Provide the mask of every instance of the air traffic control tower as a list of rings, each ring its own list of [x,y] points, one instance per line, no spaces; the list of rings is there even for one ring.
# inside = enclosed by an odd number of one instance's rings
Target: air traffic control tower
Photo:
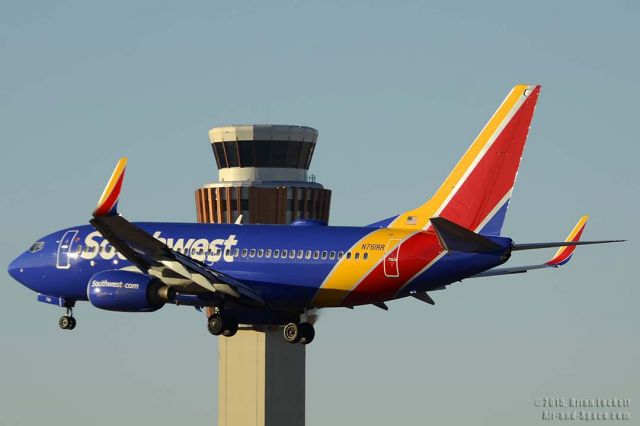
[[[195,190],[197,221],[203,223],[234,223],[241,214],[243,223],[287,224],[297,219],[314,219],[328,222],[331,192],[315,181],[308,171],[318,137],[318,130],[303,126],[281,125],[238,125],[212,128],[209,135],[219,173],[219,180]],[[233,338],[218,337],[218,426],[303,426],[305,422],[305,345],[285,343],[280,328],[260,331],[242,328]]]
[[[286,224],[301,218],[321,220],[328,223],[331,191],[323,188],[308,172],[319,133],[311,127],[283,125],[239,125],[235,126],[216,127],[210,130],[209,135],[219,173],[219,181],[208,184],[196,191],[197,218],[200,223],[233,223],[241,213],[245,223]]]

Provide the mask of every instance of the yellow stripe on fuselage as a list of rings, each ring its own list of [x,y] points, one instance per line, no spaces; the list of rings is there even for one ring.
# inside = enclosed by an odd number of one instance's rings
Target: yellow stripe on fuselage
[[[420,230],[426,226],[430,218],[435,215],[460,182],[487,144],[522,96],[524,92],[529,86],[525,85],[517,85],[511,91],[452,171],[436,192],[433,197],[421,206],[413,210],[405,212],[397,217],[389,226],[409,229]],[[410,221],[409,217],[414,217]]]
[[[339,306],[341,302],[351,290],[377,266],[389,252],[393,250],[398,244],[388,247],[389,240],[403,240],[415,233],[411,231],[383,228],[374,230],[356,243],[349,250],[352,254],[351,259],[342,258],[329,274],[316,294],[312,305],[319,307],[326,307]],[[354,260],[354,254],[360,252],[360,259]],[[363,253],[368,253],[368,260],[363,260]]]

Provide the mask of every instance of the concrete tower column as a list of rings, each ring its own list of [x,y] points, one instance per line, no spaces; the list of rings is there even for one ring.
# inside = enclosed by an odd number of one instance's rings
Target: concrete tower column
[[[331,193],[307,174],[317,140],[318,131],[309,127],[281,125],[245,125],[212,128],[209,135],[219,173],[219,180],[196,189],[196,207],[198,221],[204,223],[234,223],[241,214],[243,223],[260,223],[287,224],[297,219],[314,219],[328,222]],[[241,327],[237,334],[231,338],[219,337],[218,370],[219,375],[218,426],[301,426],[305,424],[305,345],[285,343],[280,327],[257,330]]]
[[[292,345],[284,341],[280,328],[275,330],[263,331],[241,330],[232,338],[219,337],[218,382],[218,426],[260,426],[264,425],[275,426],[300,426],[305,424],[305,345]]]

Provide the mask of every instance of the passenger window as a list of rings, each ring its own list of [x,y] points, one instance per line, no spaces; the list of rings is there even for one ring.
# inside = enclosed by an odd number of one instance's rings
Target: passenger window
[[[311,254],[312,256],[311,250],[307,250],[305,254],[305,259],[311,259]]]
[[[227,248],[225,251],[225,256],[229,256],[231,253],[231,249]]]
[[[320,256],[319,250],[318,252],[317,250],[313,252],[313,259],[317,260]]]
[[[239,249],[236,248],[234,252],[234,255],[232,256],[237,257],[239,256]]]
[[[321,259],[323,260],[327,259],[328,252],[326,251],[322,251]]]
[[[249,253],[249,257],[253,258],[253,256],[254,258],[256,254],[256,250],[254,249],[250,249]]]
[[[336,256],[336,252],[335,251],[331,251],[329,254],[329,258],[330,260],[334,260]]]
[[[279,258],[280,252],[280,250],[279,249],[275,249],[273,252],[273,258]]]
[[[345,253],[341,251],[339,252],[338,253],[338,259],[342,259],[342,258],[344,254]]]
[[[264,254],[264,250],[263,249],[259,249],[257,253],[257,257],[260,258],[262,258]]]
[[[360,253],[358,252],[356,252],[354,258],[356,260],[358,260],[360,256]]]
[[[304,258],[303,257],[303,253],[304,254],[303,250],[298,250],[297,254],[297,258],[300,259]]]
[[[290,250],[289,253],[289,257],[290,259],[294,259],[295,257],[295,250]]]
[[[282,252],[282,258],[286,258],[288,255],[288,251],[285,249],[283,249]]]
[[[267,258],[271,258],[272,250],[270,249],[266,249],[265,253],[265,257]]]
[[[246,249],[242,249],[242,257],[247,257],[248,250]]]
[[[346,258],[347,260],[351,259],[351,252],[347,252],[346,254]]]
[[[368,253],[364,253],[363,256],[363,260],[367,260],[368,258]]]

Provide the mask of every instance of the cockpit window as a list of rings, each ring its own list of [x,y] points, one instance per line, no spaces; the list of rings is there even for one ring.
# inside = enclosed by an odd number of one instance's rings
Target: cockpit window
[[[36,242],[29,248],[29,252],[34,253],[42,249],[43,248],[45,243],[40,241]]]

